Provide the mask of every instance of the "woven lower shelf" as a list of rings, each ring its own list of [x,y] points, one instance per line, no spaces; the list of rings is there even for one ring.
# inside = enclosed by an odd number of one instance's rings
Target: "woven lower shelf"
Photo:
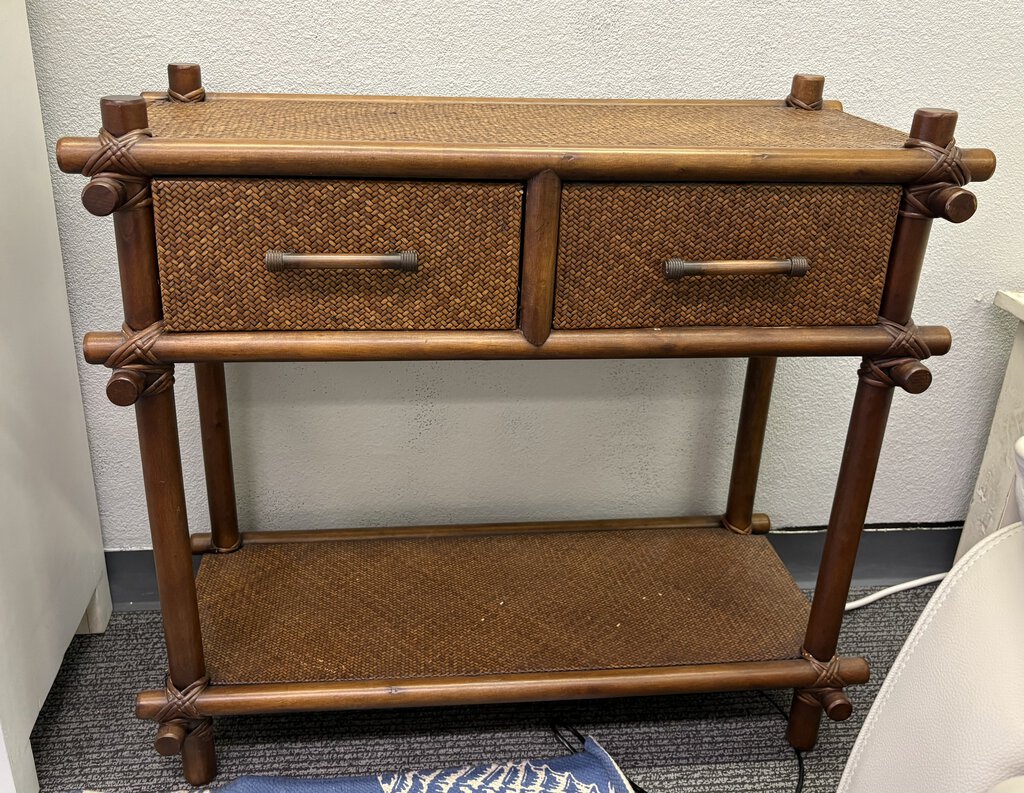
[[[764,537],[734,535],[723,529],[673,529],[569,532],[253,544],[229,554],[209,554],[203,557],[197,584],[208,672],[215,684],[390,680],[647,668],[799,658],[809,605]]]

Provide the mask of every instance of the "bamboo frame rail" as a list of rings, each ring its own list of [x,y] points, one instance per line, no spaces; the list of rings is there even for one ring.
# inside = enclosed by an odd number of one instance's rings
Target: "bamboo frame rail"
[[[712,528],[725,525],[723,515],[644,518],[469,524],[448,524],[371,528],[355,528],[320,530],[278,530],[241,532],[242,545],[306,542],[327,542],[343,540],[365,541],[374,539],[419,538],[446,536],[487,536],[536,532],[544,533],[584,531],[606,531],[680,528]],[[192,551],[197,554],[220,551],[210,533],[196,533],[191,536]],[[754,533],[766,533],[770,527],[770,518],[764,514],[753,514],[749,522]]]
[[[737,99],[627,98],[609,99],[587,98],[482,97],[359,95],[327,94],[293,94],[226,92],[208,92],[205,97],[210,100],[298,101],[353,102],[380,102],[389,104],[429,102],[439,104],[491,104],[496,103],[518,105],[612,105],[635,106],[658,105],[700,106],[780,107],[787,106],[785,100],[773,99]],[[166,99],[166,94],[156,91],[144,91],[139,95],[148,101],[158,101]],[[842,101],[830,99],[823,101],[823,110],[843,111]]]
[[[140,140],[133,148],[132,154],[141,167],[154,176],[330,176],[396,178],[527,179],[547,169],[564,180],[629,180],[781,182],[905,183],[920,180],[934,165],[935,159],[925,152],[912,150],[682,148],[678,149],[577,147],[562,149],[481,144],[445,145],[398,143],[285,142],[224,139],[153,139]],[[67,137],[57,142],[57,160],[61,171],[77,174],[102,146],[97,138]],[[987,149],[963,149],[962,158],[976,182],[988,179],[995,170],[995,155]]]
[[[805,659],[698,665],[677,667],[463,677],[314,683],[214,684],[199,693],[194,704],[202,716],[241,715],[255,713],[419,707],[438,704],[459,705],[544,701],[684,693],[695,693],[813,686],[819,674]],[[136,716],[153,720],[167,701],[164,690],[147,690],[136,697]],[[865,683],[869,678],[868,663],[860,657],[841,658],[840,673],[851,684]]]
[[[787,328],[715,327],[623,330],[554,331],[542,346],[534,346],[518,331],[296,331],[164,333],[153,344],[152,351],[160,360],[175,363],[196,362],[448,360],[477,360],[702,357],[816,356],[821,355],[879,355],[892,345],[892,336],[880,326],[834,326],[830,327]],[[124,340],[119,332],[89,332],[82,343],[86,362],[103,364]],[[948,329],[940,326],[920,326],[917,333],[935,356],[947,353],[953,341]]]

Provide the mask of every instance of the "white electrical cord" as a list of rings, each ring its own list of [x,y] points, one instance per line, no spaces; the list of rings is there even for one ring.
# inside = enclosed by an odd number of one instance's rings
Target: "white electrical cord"
[[[891,586],[878,591],[857,600],[847,602],[844,611],[849,612],[875,602],[890,595],[910,589],[941,581],[947,573],[938,573]]]

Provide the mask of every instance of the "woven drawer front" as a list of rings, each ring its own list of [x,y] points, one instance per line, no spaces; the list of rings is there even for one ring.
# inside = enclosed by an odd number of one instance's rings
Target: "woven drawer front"
[[[864,325],[876,322],[900,194],[899,186],[724,184],[576,184],[565,185],[562,197],[554,327],[568,329],[716,325],[775,326]],[[795,256],[807,257],[811,270],[803,278],[774,275],[703,275],[667,280],[662,263],[670,258],[698,261],[746,259],[784,259]]]
[[[266,179],[171,179],[152,182],[164,317],[170,331],[390,329],[512,329],[516,321],[522,192],[520,184]],[[289,270],[270,273],[263,259],[269,249],[309,254],[383,254],[409,249],[418,253],[419,271],[412,273],[390,270]]]

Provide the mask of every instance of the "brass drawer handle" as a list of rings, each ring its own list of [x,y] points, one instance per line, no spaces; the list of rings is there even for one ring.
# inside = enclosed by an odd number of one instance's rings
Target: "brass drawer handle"
[[[272,250],[266,253],[265,262],[267,269],[272,272],[301,269],[392,269],[407,272],[416,272],[418,268],[417,252],[410,250],[386,254],[302,254],[284,251]]]
[[[688,261],[680,259],[669,259],[664,262],[664,273],[668,279],[678,279],[685,276],[706,275],[763,275],[780,274],[792,277],[802,277],[809,271],[809,261],[804,257],[797,256],[781,260],[731,260],[709,261]]]

